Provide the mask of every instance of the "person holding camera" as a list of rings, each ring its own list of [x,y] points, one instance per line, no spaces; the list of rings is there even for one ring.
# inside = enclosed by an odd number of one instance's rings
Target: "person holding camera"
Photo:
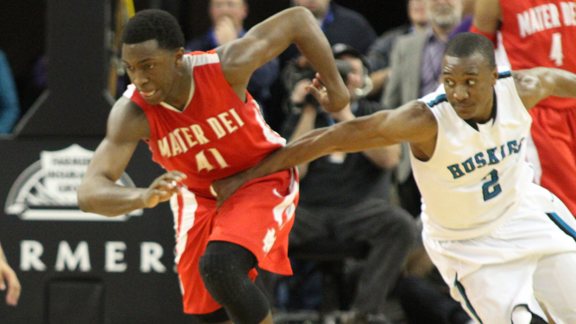
[[[398,162],[401,148],[397,145],[352,153],[335,153],[298,166],[300,177],[300,201],[295,213],[295,220],[290,236],[290,246],[302,244],[329,238],[338,241],[359,240],[369,242],[370,250],[359,278],[355,296],[352,302],[350,316],[353,323],[368,318],[382,318],[384,304],[387,296],[394,286],[401,273],[404,263],[417,234],[416,226],[411,214],[388,202],[388,191],[390,184],[390,171]],[[382,109],[380,104],[363,98],[370,90],[369,67],[364,57],[354,48],[340,43],[333,46],[338,69],[350,93],[350,104],[341,111],[334,113],[325,112],[305,89],[315,74],[313,70],[301,69],[290,77],[295,81],[290,97],[289,115],[284,125],[282,135],[291,141],[313,129],[327,126],[377,112]],[[295,75],[302,76],[302,80],[296,82]]]

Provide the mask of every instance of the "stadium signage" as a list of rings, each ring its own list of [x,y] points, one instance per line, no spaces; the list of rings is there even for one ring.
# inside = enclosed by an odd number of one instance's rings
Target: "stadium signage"
[[[40,159],[24,170],[16,180],[9,191],[5,206],[5,214],[10,215],[15,215],[24,220],[78,221],[126,221],[131,216],[141,216],[144,211],[138,210],[116,217],[107,217],[82,211],[78,208],[77,189],[86,171],[94,152],[83,148],[75,143],[67,148],[57,151],[41,151]],[[123,174],[116,184],[128,187],[134,187],[134,183],[127,174]]]

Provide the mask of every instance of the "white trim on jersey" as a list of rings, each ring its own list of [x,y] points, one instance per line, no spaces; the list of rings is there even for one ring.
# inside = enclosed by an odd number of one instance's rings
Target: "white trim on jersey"
[[[276,188],[274,188],[273,193],[276,197],[284,198],[282,202],[278,205],[274,207],[273,211],[274,219],[278,224],[281,229],[294,215],[296,207],[294,203],[295,198],[299,191],[299,185],[297,181],[295,175],[297,171],[294,167],[290,171],[291,178],[290,181],[289,194],[283,197],[283,196],[279,194]],[[283,219],[284,211],[286,215],[286,219]]]
[[[285,147],[286,143],[286,140],[268,126],[260,112],[260,107],[256,100],[253,100],[254,105],[256,108],[254,109],[255,113],[255,117],[262,129],[263,134],[268,142],[275,144],[279,144]]]
[[[129,98],[127,99],[131,99],[133,95],[136,90],[136,88],[134,84],[129,84],[127,87],[127,88],[123,94],[123,96]]]
[[[192,68],[208,64],[218,63],[219,59],[218,54],[214,53],[204,53],[206,54],[201,54],[195,55],[185,54],[185,56],[189,56],[192,60]]]
[[[540,184],[542,174],[542,170],[537,149],[534,142],[532,137],[530,133],[527,139],[527,160],[534,170],[534,181],[536,184]]]
[[[194,194],[185,188],[181,188],[182,195],[173,195],[170,200],[170,206],[172,210],[174,218],[174,227],[176,235],[175,260],[175,263],[178,264],[183,253],[186,247],[188,236],[188,231],[193,227],[195,220],[195,213],[198,207],[198,203]],[[178,219],[181,214],[181,220]]]
[[[506,67],[509,69],[511,65],[508,59],[506,50],[503,44],[502,35],[500,31],[496,31],[496,41],[495,56],[496,64],[500,67]]]

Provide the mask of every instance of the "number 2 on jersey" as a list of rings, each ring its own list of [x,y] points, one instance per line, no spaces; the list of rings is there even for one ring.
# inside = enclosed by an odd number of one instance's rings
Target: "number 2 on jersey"
[[[500,184],[498,184],[499,176],[498,178],[498,173],[496,169],[494,169],[487,175],[482,179],[484,180],[488,180],[482,187],[484,201],[486,201],[493,198],[499,194],[500,194],[502,190]]]

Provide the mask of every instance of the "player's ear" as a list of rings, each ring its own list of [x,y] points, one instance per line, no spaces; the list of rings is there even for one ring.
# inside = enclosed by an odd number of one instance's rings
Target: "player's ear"
[[[497,80],[498,80],[498,69],[496,65],[491,73],[492,78],[492,82],[493,86],[495,85]]]
[[[185,54],[185,49],[182,47],[180,47],[174,54],[175,63],[178,68],[182,63],[183,59],[184,52]]]

